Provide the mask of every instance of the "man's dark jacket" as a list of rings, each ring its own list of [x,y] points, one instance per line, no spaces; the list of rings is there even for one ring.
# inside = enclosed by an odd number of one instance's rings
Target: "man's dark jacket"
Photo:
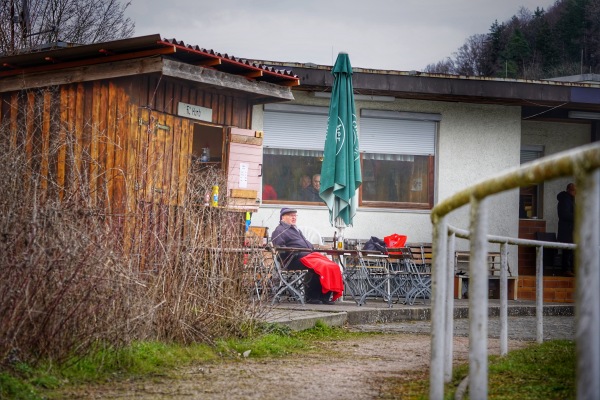
[[[300,230],[295,226],[286,223],[280,220],[280,224],[276,227],[271,236],[271,241],[275,246],[280,247],[314,249],[313,245],[305,238]],[[282,257],[284,264],[288,264],[288,269],[307,269],[304,265],[300,263],[299,259],[310,253],[308,252],[296,252],[292,254],[282,254]],[[293,256],[295,259],[288,263],[289,258]]]
[[[297,252],[281,255],[284,263],[288,269],[310,269],[312,272],[308,281],[306,291],[307,298],[329,300],[329,294],[332,293],[332,300],[335,300],[341,296],[344,288],[342,275],[338,265],[320,253],[308,252]],[[300,230],[294,226],[281,221],[272,233],[271,242],[278,247],[286,247],[306,249],[314,249],[313,245],[305,238]]]

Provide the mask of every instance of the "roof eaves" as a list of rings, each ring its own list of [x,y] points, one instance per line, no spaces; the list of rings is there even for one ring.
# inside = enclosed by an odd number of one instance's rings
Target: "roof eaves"
[[[223,54],[210,49],[201,48],[196,45],[190,45],[176,39],[163,39],[160,43],[167,45],[173,45],[178,49],[191,54],[208,58],[208,61],[204,60],[198,62],[197,65],[201,65],[207,67],[212,67],[216,69],[234,73],[248,77],[249,79],[266,80],[263,76],[268,75],[271,81],[275,79],[277,83],[286,86],[296,86],[300,84],[299,78],[290,70],[278,69],[265,65],[254,63],[248,60],[228,55],[227,53]]]
[[[163,48],[159,49],[144,50],[138,52],[122,54],[113,54],[105,56],[93,58],[89,58],[75,61],[62,62],[58,59],[46,56],[44,59],[49,63],[32,67],[20,68],[18,66],[3,64],[4,67],[10,67],[9,70],[0,71],[0,78],[24,74],[53,71],[71,68],[101,64],[151,56],[174,54],[175,48]]]
[[[185,63],[215,69],[223,72],[245,77],[252,80],[263,81],[287,87],[300,85],[300,79],[289,70],[275,68],[264,65],[258,65],[247,60],[186,44],[175,39],[162,39],[158,33],[139,37],[129,38],[108,42],[42,50],[36,49],[27,53],[22,53],[0,57],[0,78],[9,76],[55,70],[158,55],[171,57]]]

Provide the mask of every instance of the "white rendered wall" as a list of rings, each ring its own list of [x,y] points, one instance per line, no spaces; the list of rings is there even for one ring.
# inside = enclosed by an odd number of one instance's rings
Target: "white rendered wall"
[[[448,197],[459,190],[508,168],[518,166],[521,140],[520,108],[489,105],[478,105],[410,100],[397,100],[393,103],[356,101],[357,113],[361,108],[415,112],[440,113],[441,119],[437,141],[435,202]],[[354,226],[346,229],[345,237],[354,238],[383,237],[393,233],[406,234],[409,242],[431,242],[432,228],[429,211],[363,208],[359,207],[358,213],[354,220]],[[491,198],[490,211],[490,233],[499,235],[518,236],[518,191],[513,191]],[[311,226],[319,230],[322,236],[332,236],[335,229],[329,223],[326,206],[298,206],[298,224]],[[278,225],[280,205],[262,205],[252,218],[252,225],[269,227],[271,232]],[[449,222],[460,228],[469,229],[468,215],[469,206],[450,214]],[[315,98],[303,92],[294,92],[297,104],[328,106],[328,100]],[[263,124],[262,106],[254,106],[252,129],[262,130]],[[467,248],[469,244],[462,240],[457,240],[457,248]],[[516,250],[513,259],[510,265],[516,265]]]
[[[590,143],[591,137],[591,128],[590,124],[578,123],[558,123],[527,121],[523,121],[522,126],[522,145],[540,145],[544,146],[544,155],[547,156]],[[567,177],[549,181],[544,183],[543,212],[541,219],[546,220],[546,230],[549,232],[557,232],[558,227],[557,206],[557,194],[565,190],[568,183],[575,180]]]
[[[440,126],[439,157],[440,162],[437,177],[439,183],[438,192],[438,200],[444,199],[466,187],[519,165],[520,154],[521,116],[520,107],[510,107],[453,103],[447,104]],[[518,237],[518,190],[513,190],[489,198],[489,234]],[[469,205],[449,215],[449,224],[465,229],[469,228]],[[509,265],[517,265],[517,248],[509,248]],[[457,248],[467,249],[468,243],[464,240],[457,240]],[[489,249],[499,251],[498,244]]]

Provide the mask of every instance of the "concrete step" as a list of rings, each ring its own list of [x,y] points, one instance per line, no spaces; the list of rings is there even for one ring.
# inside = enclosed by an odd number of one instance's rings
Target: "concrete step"
[[[277,323],[288,326],[294,330],[302,330],[312,328],[319,320],[330,326],[359,325],[369,324],[394,323],[408,321],[430,321],[431,307],[428,300],[423,304],[416,304],[411,306],[396,304],[391,308],[387,308],[387,303],[377,300],[372,300],[362,306],[358,306],[352,301],[346,301],[330,305],[302,305],[294,303],[281,303],[269,309],[265,318],[266,322]],[[509,301],[508,310],[508,316],[536,316],[535,301]],[[544,316],[574,316],[574,304],[553,303],[544,305]],[[468,318],[468,300],[456,300],[454,307],[454,318],[459,319]],[[500,307],[498,300],[489,300],[489,317],[499,316]]]

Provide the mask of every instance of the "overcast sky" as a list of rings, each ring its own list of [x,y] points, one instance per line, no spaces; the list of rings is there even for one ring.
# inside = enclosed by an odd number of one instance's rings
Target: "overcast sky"
[[[470,35],[488,33],[493,21],[506,22],[523,7],[533,11],[538,7],[548,9],[556,0],[303,0],[294,2],[285,0],[132,0],[125,14],[136,23],[135,36],[158,33],[164,38],[174,38],[189,44],[242,58],[275,61],[283,61],[332,65],[339,51],[348,52],[353,67],[406,71],[421,70],[426,66],[452,56]]]

